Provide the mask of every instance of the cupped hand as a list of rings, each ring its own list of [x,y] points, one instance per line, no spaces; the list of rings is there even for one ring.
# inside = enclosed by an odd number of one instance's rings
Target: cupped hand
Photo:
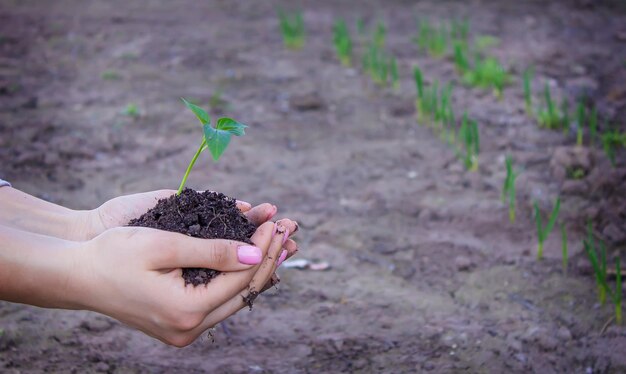
[[[139,227],[120,227],[109,229],[89,242],[76,254],[78,267],[76,278],[83,293],[79,296],[84,308],[107,314],[164,342],[181,347],[192,343],[200,334],[252,302],[254,298],[270,281],[278,265],[297,250],[294,242],[289,239],[289,234],[296,230],[297,223],[284,218],[278,223],[267,222],[260,225],[251,239],[255,246],[229,240],[192,238],[181,234]],[[200,267],[225,271],[205,286],[186,286],[181,276],[183,267]]]
[[[155,206],[159,200],[167,198],[176,193],[176,190],[163,189],[149,192],[127,195],[114,198],[106,202],[99,207],[88,212],[88,216],[84,223],[86,232],[85,236],[90,239],[100,234],[109,229],[127,225],[132,219],[137,218]],[[259,227],[262,223],[269,221],[276,214],[277,210],[276,206],[268,203],[264,203],[253,207],[249,203],[237,200],[237,206],[252,223]]]

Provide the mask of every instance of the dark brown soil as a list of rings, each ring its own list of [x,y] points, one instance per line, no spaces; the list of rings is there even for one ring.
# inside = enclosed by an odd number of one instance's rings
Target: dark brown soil
[[[240,212],[236,205],[236,200],[221,193],[208,191],[200,192],[187,188],[179,196],[173,195],[169,198],[160,200],[156,206],[138,218],[130,221],[129,226],[140,226],[181,233],[194,237],[208,239],[228,239],[252,244],[250,239],[255,230],[255,226]],[[219,274],[217,270],[202,268],[184,268],[182,274],[186,285],[191,284],[195,286],[209,283],[211,279]]]

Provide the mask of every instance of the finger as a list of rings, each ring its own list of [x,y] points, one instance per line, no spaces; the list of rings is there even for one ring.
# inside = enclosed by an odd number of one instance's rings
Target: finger
[[[244,213],[246,216],[254,225],[259,226],[265,222],[269,221],[273,218],[277,211],[277,207],[268,203],[263,203],[252,208],[248,211]]]
[[[283,226],[289,230],[289,232],[290,236],[295,234],[299,229],[299,226],[297,222],[289,219],[281,219],[275,222],[278,224]]]
[[[259,268],[259,264],[247,270],[241,271],[223,273],[221,276],[215,278],[205,287],[198,287],[189,291],[199,293],[194,299],[207,314],[231,298],[238,294],[248,286]],[[258,227],[251,240],[263,253],[263,258],[267,257],[275,226],[274,222],[268,222]]]
[[[269,280],[277,266],[278,261],[284,261],[287,252],[282,248],[288,239],[289,234],[289,230],[283,226],[277,224],[277,228],[276,233],[272,239],[268,253],[266,257],[259,267],[251,281],[248,288],[249,293],[245,300],[251,309],[255,298],[259,294],[263,287]]]
[[[248,306],[245,300],[249,294],[249,290],[243,290],[243,291],[215,309],[215,310],[205,317],[204,321],[197,327],[195,329],[193,333],[199,335],[203,332],[213,327]],[[275,286],[280,283],[280,277],[275,273],[273,273],[269,280],[259,292],[262,293]]]
[[[238,200],[236,200],[236,205],[239,210],[243,213],[248,212],[252,207],[253,206],[249,203],[244,201]]]
[[[132,240],[138,240],[138,245],[146,249],[149,265],[153,269],[194,268],[208,268],[223,271],[239,271],[249,269],[262,262],[264,255],[263,250],[257,246],[241,242],[223,239],[202,239],[190,237],[177,233],[145,228],[139,228],[141,233],[138,237],[134,236]]]

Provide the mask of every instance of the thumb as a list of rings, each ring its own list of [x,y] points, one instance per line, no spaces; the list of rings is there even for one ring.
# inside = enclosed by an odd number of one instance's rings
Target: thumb
[[[201,239],[186,236],[182,234],[151,229],[147,229],[142,231],[154,249],[150,251],[150,264],[153,269],[192,268],[208,268],[223,271],[237,271],[249,269],[263,261],[263,250],[253,245],[237,241],[222,239]]]

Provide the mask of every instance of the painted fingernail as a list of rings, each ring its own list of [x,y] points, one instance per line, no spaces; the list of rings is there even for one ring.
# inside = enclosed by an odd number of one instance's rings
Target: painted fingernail
[[[240,263],[248,265],[254,265],[259,264],[262,260],[262,252],[260,248],[253,246],[239,246],[237,250],[238,259]]]
[[[278,227],[278,223],[274,223],[274,225],[271,237],[273,238],[276,235]]]
[[[285,228],[284,236],[283,237],[282,244],[284,245],[287,240],[288,240],[289,236],[289,229],[287,228]]]
[[[277,266],[280,266],[285,259],[286,259],[288,251],[283,249],[279,257],[277,264]]]

